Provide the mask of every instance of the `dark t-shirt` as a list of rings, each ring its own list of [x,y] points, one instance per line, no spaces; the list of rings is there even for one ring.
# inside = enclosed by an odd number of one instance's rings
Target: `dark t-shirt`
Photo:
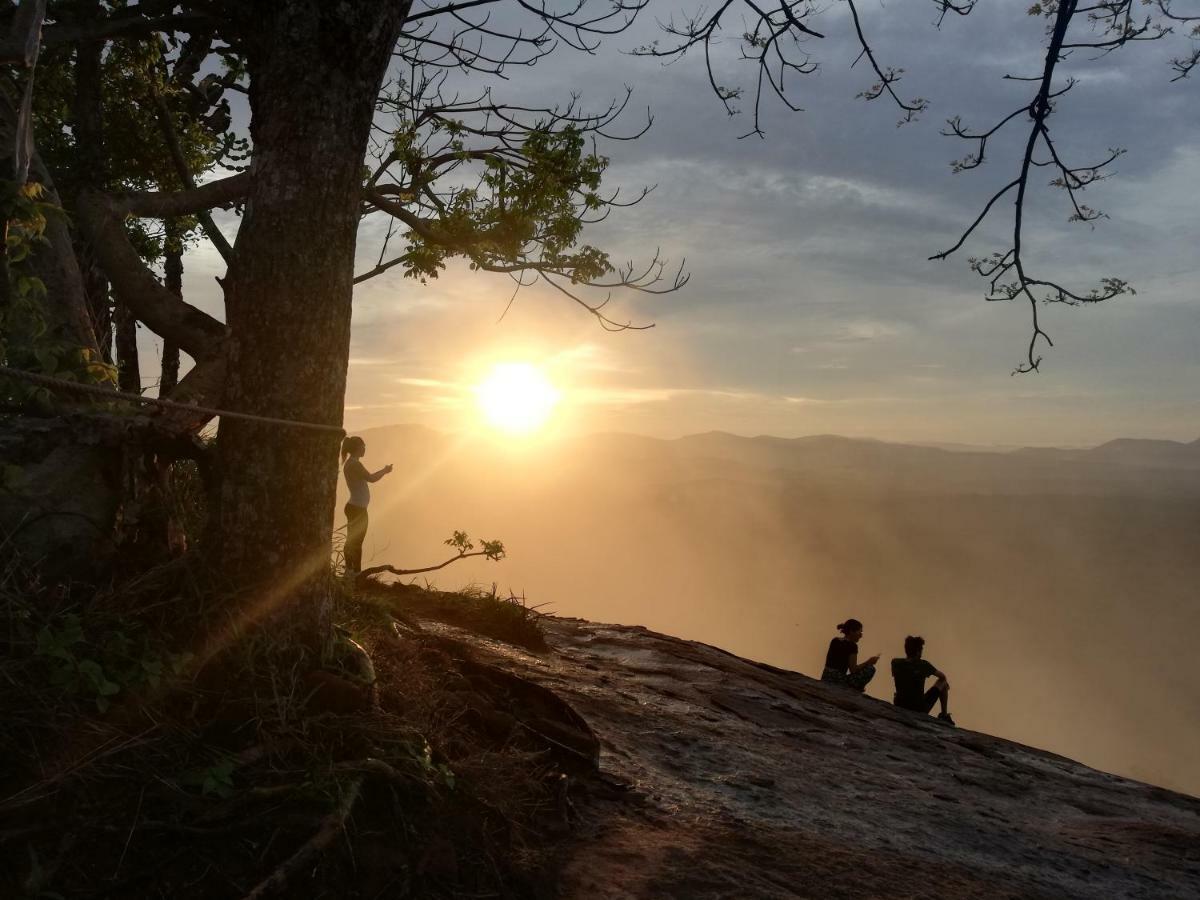
[[[843,673],[848,671],[851,659],[857,652],[857,644],[843,638],[834,637],[830,643],[824,667]]]
[[[892,660],[891,667],[896,689],[896,701],[901,704],[918,702],[923,699],[925,688],[925,680],[935,674],[937,670],[935,666],[923,659],[896,658]]]

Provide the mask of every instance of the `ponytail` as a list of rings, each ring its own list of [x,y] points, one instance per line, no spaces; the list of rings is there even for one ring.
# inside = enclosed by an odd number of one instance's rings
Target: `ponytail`
[[[353,436],[346,436],[342,441],[340,450],[341,458],[341,464],[344,465],[349,456],[357,450],[360,454],[365,451],[365,444],[361,437]]]

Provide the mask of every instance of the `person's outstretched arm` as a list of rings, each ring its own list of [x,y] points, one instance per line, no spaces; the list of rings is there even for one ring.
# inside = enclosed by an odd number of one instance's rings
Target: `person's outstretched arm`
[[[374,473],[366,473],[364,476],[367,481],[372,483],[376,482],[393,470],[393,466],[389,464]]]
[[[879,660],[879,656],[877,655],[870,657],[861,664],[857,664],[857,652],[850,659],[850,664],[849,668],[850,672],[856,672],[868,666],[873,666]]]

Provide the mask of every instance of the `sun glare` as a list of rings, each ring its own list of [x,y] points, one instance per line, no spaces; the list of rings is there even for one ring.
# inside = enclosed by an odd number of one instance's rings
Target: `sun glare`
[[[546,423],[562,395],[539,368],[527,363],[503,363],[495,365],[484,380],[475,389],[478,404],[485,420],[494,427],[510,434],[528,434],[537,430]]]

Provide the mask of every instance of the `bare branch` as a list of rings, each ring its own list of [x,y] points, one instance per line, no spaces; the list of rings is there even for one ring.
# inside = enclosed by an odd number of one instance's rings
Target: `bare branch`
[[[466,2],[448,4],[444,6],[436,7],[416,13],[412,13],[407,17],[406,22],[411,22],[480,6],[490,5],[501,1],[499,0],[466,0]]]
[[[863,32],[855,0],[845,0],[850,10],[855,29],[861,48],[860,58],[864,57],[868,60],[877,76],[878,80],[872,87],[860,93],[857,97],[870,101],[878,98],[886,92],[904,114],[899,124],[910,122],[921,112],[928,108],[928,101],[923,98],[916,98],[907,102],[900,99],[892,86],[901,79],[904,70],[891,67],[881,68]]]
[[[1054,344],[1040,323],[1039,303],[1095,304],[1134,291],[1123,279],[1103,277],[1098,286],[1086,292],[1073,291],[1054,281],[1035,277],[1027,271],[1024,255],[1024,223],[1030,171],[1035,168],[1051,166],[1059,174],[1049,183],[1066,191],[1072,211],[1071,221],[1093,222],[1105,215],[1081,202],[1078,193],[1107,176],[1105,171],[1123,152],[1113,149],[1098,163],[1074,167],[1061,157],[1047,122],[1054,110],[1055,101],[1069,92],[1076,82],[1071,78],[1059,89],[1052,88],[1055,72],[1071,47],[1120,46],[1132,40],[1147,39],[1156,32],[1151,25],[1133,26],[1129,18],[1132,0],[1112,0],[1081,9],[1077,0],[1063,0],[1045,8],[1052,21],[1042,71],[1036,79],[1006,76],[1013,80],[1038,82],[1038,90],[1028,105],[1018,108],[985,131],[975,133],[965,128],[958,117],[951,119],[944,134],[976,143],[975,152],[951,164],[956,173],[979,167],[984,161],[988,138],[1021,115],[1027,115],[1030,123],[1016,178],[991,196],[980,213],[952,247],[929,258],[944,259],[958,250],[988,216],[997,200],[1014,189],[1011,248],[985,258],[969,260],[972,270],[988,280],[990,290],[985,300],[994,301],[1021,299],[1030,305],[1031,335],[1024,360],[1013,374],[1038,370],[1042,359],[1037,352],[1039,343]],[[1082,14],[1114,37],[1107,41],[1069,42],[1067,36],[1074,18]],[[1049,158],[1038,158],[1040,148]]]
[[[411,569],[401,569],[388,565],[373,566],[362,570],[357,577],[363,579],[378,574],[390,574],[398,576],[402,576],[427,573],[440,570],[460,560],[473,557],[488,556],[487,552],[483,550],[469,552],[461,552],[439,564]]]

